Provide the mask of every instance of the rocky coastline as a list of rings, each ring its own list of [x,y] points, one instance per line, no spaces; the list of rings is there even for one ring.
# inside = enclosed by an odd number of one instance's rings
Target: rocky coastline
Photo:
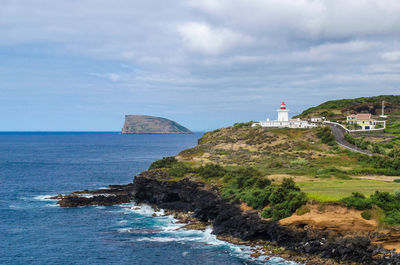
[[[109,189],[90,191],[86,190],[73,193],[69,195],[57,195],[52,199],[59,199],[58,204],[62,207],[72,207],[88,205],[111,205],[125,203],[132,201],[139,203],[146,203],[167,210],[167,213],[172,213],[183,222],[188,223],[187,229],[203,229],[205,224],[211,224],[213,228],[213,233],[220,239],[239,244],[245,244],[253,246],[256,255],[264,254],[277,256],[307,264],[400,264],[400,256],[392,251],[385,249],[378,245],[372,244],[366,236],[340,236],[333,237],[326,232],[316,231],[306,227],[295,229],[279,225],[277,222],[266,220],[260,217],[257,211],[246,211],[242,210],[238,201],[229,201],[221,198],[217,188],[189,179],[185,179],[178,181],[170,181],[162,171],[145,171],[134,178],[133,183],[125,185],[110,185]]]

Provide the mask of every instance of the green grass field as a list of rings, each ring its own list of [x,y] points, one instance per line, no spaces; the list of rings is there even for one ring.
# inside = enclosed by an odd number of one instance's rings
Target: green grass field
[[[309,182],[297,182],[302,191],[304,191],[310,199],[312,199],[323,202],[327,202],[338,201],[343,198],[349,196],[354,192],[359,192],[367,196],[373,194],[376,190],[383,191],[393,192],[395,190],[400,190],[400,183],[378,181],[372,180],[357,179],[347,180],[341,180],[334,179],[330,180]]]

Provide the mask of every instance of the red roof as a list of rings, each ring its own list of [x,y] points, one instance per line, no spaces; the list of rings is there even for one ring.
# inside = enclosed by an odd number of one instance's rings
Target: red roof
[[[357,114],[356,119],[357,120],[371,120],[371,114]]]

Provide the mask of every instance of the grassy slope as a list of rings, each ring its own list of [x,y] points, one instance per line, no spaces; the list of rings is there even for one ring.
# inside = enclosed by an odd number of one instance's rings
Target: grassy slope
[[[298,182],[299,187],[307,194],[310,199],[314,199],[318,201],[326,202],[331,201],[338,201],[343,198],[349,196],[354,192],[359,192],[367,196],[373,194],[376,190],[383,191],[393,192],[395,190],[400,190],[400,183],[378,181],[376,180],[358,179],[346,180],[334,179],[323,181],[302,181]]]
[[[304,111],[296,117],[304,118],[308,118],[312,116],[317,116],[325,114],[328,118],[330,116],[329,113],[340,114],[346,114],[347,110],[351,110],[355,107],[365,105],[369,105],[373,103],[380,105],[383,100],[386,104],[390,104],[400,106],[400,95],[380,95],[382,96],[368,97],[364,97],[352,99],[348,99],[334,100],[328,101],[319,105],[315,107],[312,107]]]
[[[383,100],[386,106],[385,113],[388,116],[386,133],[400,134],[400,95],[381,95],[383,96],[368,97],[364,97],[352,99],[345,99],[328,101],[317,106],[309,108],[295,117],[304,118],[309,118],[313,116],[323,116],[331,120],[339,120],[337,121],[345,120],[346,115],[349,113],[368,112],[376,115],[376,119],[381,113],[380,107]]]
[[[193,166],[198,166],[213,163],[221,165],[229,169],[234,169],[240,166],[251,166],[261,171],[263,175],[278,182],[284,176],[292,176],[304,192],[308,194],[309,198],[316,199],[320,201],[336,201],[356,191],[368,195],[372,194],[375,190],[388,191],[400,190],[400,183],[360,179],[356,178],[361,174],[368,173],[368,165],[358,161],[360,154],[323,144],[316,134],[317,129],[270,129],[241,127],[229,127],[206,133],[200,140],[196,147],[182,151],[179,155],[179,159]],[[375,171],[371,169],[372,175]]]

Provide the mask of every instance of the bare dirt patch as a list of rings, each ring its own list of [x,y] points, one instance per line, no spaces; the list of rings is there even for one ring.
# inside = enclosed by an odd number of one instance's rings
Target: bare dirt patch
[[[388,182],[392,182],[397,178],[390,176],[355,176],[354,178],[364,179],[373,180]]]
[[[332,234],[338,234],[342,235],[347,234],[365,234],[377,230],[378,224],[375,220],[366,220],[360,216],[362,211],[351,209],[338,205],[327,205],[313,204],[310,203],[306,205],[311,211],[300,216],[296,214],[294,214],[290,217],[280,220],[279,223],[284,226],[289,226],[295,228],[303,228],[307,226],[316,230],[326,231]]]

